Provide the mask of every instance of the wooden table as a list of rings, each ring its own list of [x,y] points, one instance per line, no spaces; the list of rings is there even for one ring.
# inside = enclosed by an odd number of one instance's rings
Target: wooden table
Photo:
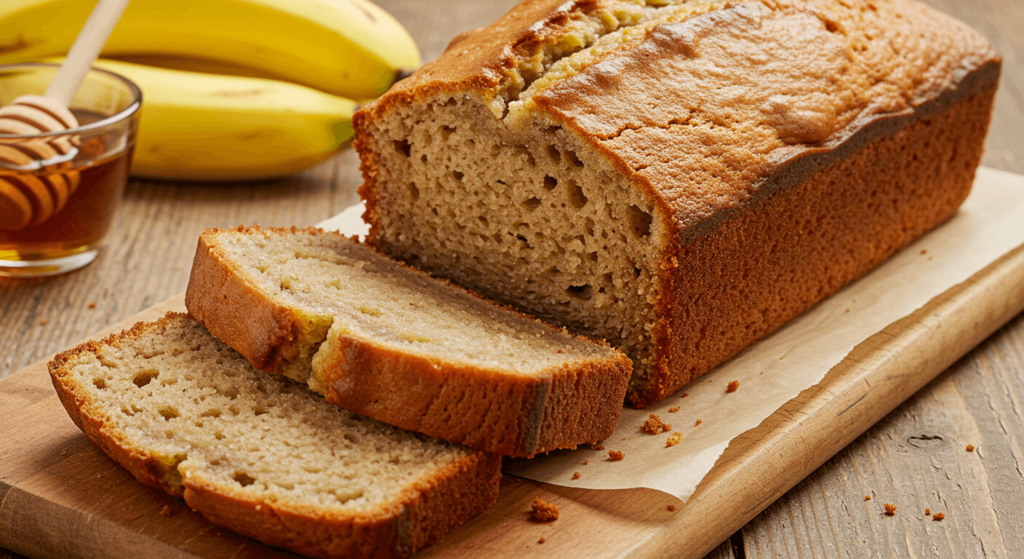
[[[880,556],[905,557],[1024,557],[1024,330],[1024,315],[1019,316],[764,511],[708,557],[843,557]],[[331,216],[358,200],[354,191],[360,181],[357,156],[348,148],[330,161],[290,179],[235,185],[185,184],[132,180],[102,256],[90,267],[65,277],[35,280],[0,280],[0,379],[76,342],[184,290],[198,233],[205,227],[245,224],[309,225]],[[991,39],[1004,56],[1004,72],[984,165],[1024,174],[1024,32],[1024,3],[1014,0],[925,0],[930,4],[969,23]],[[408,26],[427,60],[438,56],[455,33],[490,22],[516,3],[512,0],[477,2],[466,0],[383,0],[378,2]],[[896,504],[901,514],[890,520],[864,504],[866,493],[874,499]],[[923,514],[926,507],[948,515],[938,523]],[[973,454],[964,450],[964,440],[977,446]],[[12,556],[0,549],[0,559]]]

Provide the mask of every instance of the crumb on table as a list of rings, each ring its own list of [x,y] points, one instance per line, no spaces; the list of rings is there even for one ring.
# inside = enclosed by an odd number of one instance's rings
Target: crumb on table
[[[625,456],[624,452],[612,450],[609,451],[609,456],[608,461],[619,461],[623,460]]]
[[[547,541],[543,537],[539,539],[537,543],[539,544],[543,544]]]
[[[700,419],[696,419],[694,426],[699,426],[702,422],[702,420]]]
[[[160,511],[159,513],[161,516],[168,517],[172,516],[173,512],[169,505],[165,505]]]
[[[669,413],[674,413],[678,412],[680,408],[679,406],[677,406],[669,408]]]
[[[971,452],[973,452],[975,449],[974,445],[968,444],[966,447],[966,451]]]
[[[739,387],[739,381],[737,380],[733,380],[728,383],[726,391],[728,393],[732,393],[737,391]]]
[[[682,398],[684,398],[688,396],[688,395],[689,394],[684,392],[681,397]]]
[[[864,496],[864,500],[866,501],[870,501],[871,500],[871,496],[872,495],[868,494]]]
[[[895,514],[896,509],[896,505],[895,505],[888,503],[884,503],[885,514],[889,516],[894,516]]]
[[[938,512],[940,513],[935,513],[932,517],[934,522],[935,521],[942,521],[944,518],[944,513]]]
[[[682,433],[678,432],[673,432],[668,438],[666,442],[666,447],[674,446],[680,443],[683,437]]]
[[[586,460],[584,460],[583,463],[583,465],[588,465],[589,462]]]
[[[673,512],[677,509],[676,508],[675,506],[670,504],[671,505],[667,505],[667,510],[671,512]]]
[[[582,475],[578,472],[574,472],[571,478],[571,480],[576,480],[580,478],[581,476]]]
[[[651,413],[645,422],[641,425],[641,430],[649,434],[654,435],[671,430],[671,425],[661,421],[658,415]]]
[[[97,303],[93,301],[90,301],[88,304],[88,308],[91,309],[93,309],[97,308]]]
[[[924,512],[924,513],[926,516],[930,516],[931,514],[930,508],[926,508]]]
[[[539,521],[549,522],[559,519],[559,511],[557,506],[553,503],[548,503],[537,497],[532,503],[532,517]]]

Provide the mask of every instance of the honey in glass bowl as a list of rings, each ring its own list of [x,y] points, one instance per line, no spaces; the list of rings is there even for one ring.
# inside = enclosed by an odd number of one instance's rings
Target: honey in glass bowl
[[[110,228],[127,180],[142,96],[131,82],[108,72],[91,70],[70,108],[80,122],[77,128],[57,133],[28,136],[0,136],[0,275],[26,277],[60,274],[87,265],[97,257],[98,247]],[[57,66],[38,64],[0,66],[0,102],[6,103],[22,94],[39,94],[56,72]]]

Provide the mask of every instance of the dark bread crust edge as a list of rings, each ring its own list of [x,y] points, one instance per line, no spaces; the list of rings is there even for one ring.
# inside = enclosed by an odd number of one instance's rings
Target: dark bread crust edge
[[[352,411],[404,428],[474,448],[516,457],[529,457],[555,449],[574,448],[581,444],[595,444],[611,435],[619,417],[632,365],[624,354],[615,353],[613,358],[595,362],[583,361],[565,364],[530,376],[497,375],[487,369],[451,363],[411,353],[400,353],[373,340],[344,334],[321,347],[333,349],[319,357],[329,401]]]
[[[671,249],[661,261],[663,271],[655,330],[656,362],[652,375],[642,387],[630,386],[629,402],[643,408],[671,394],[874,268],[907,244],[950,218],[969,194],[982,153],[999,73],[998,59],[976,69],[957,87],[918,107],[916,111],[877,120],[851,137],[842,154],[817,154],[795,163],[773,188],[723,219],[716,229]],[[856,241],[856,246],[845,246],[838,242],[825,247],[813,243],[818,230],[796,238],[804,215],[818,201],[814,216],[842,221],[843,242]],[[741,293],[746,286],[749,278],[785,276],[794,278],[775,290],[770,286],[743,293],[742,303],[715,309],[714,318],[701,322],[701,316],[710,316],[711,299],[728,300],[729,293]],[[741,329],[761,299],[774,296],[780,303],[749,329]],[[756,255],[744,263],[733,260],[737,239],[746,239]],[[841,198],[842,207],[830,207],[823,193],[842,181],[863,189],[837,188],[828,195]],[[811,249],[798,259],[789,251],[795,238]],[[898,210],[871,206],[872,201],[891,201]],[[737,335],[715,339],[706,333],[722,330]],[[707,277],[720,278],[717,286],[701,285]],[[770,255],[763,249],[774,246],[786,248]],[[963,110],[974,120],[957,120]],[[930,142],[931,150],[921,153],[920,147]],[[815,281],[799,281],[811,273]],[[702,299],[693,294],[703,291],[708,295]],[[768,220],[775,226],[763,227]]]
[[[559,448],[570,448],[602,440],[611,434],[619,416],[632,366],[628,356],[613,350],[607,359],[549,371],[528,379],[430,359],[410,353],[399,353],[368,340],[349,339],[342,354],[321,357],[331,365],[322,367],[326,385],[359,383],[343,393],[329,387],[326,396],[335,404],[388,423],[484,451],[517,456],[530,456]],[[256,368],[278,374],[295,354],[300,327],[297,314],[242,278],[223,252],[216,247],[215,237],[223,232],[263,235],[284,235],[293,234],[332,235],[358,243],[342,235],[313,228],[262,228],[255,226],[230,229],[208,229],[201,234],[186,298],[186,308],[217,337],[247,358]],[[417,419],[411,410],[422,410],[429,404],[423,400],[452,382],[480,394],[480,402],[457,400],[458,408],[439,416]],[[552,330],[559,328],[487,299],[444,279],[431,278],[453,289]],[[473,408],[500,409],[499,417],[488,416],[487,422],[475,424],[450,421],[452,417],[476,417]],[[412,274],[430,275],[381,253],[375,253]],[[607,342],[574,335],[575,340],[608,348]],[[359,355],[359,366],[345,364],[348,353]],[[405,387],[419,385],[427,395],[410,393]],[[494,401],[500,396],[515,396],[515,406],[509,401]]]
[[[449,531],[481,513],[497,500],[500,480],[501,456],[477,452],[446,467],[427,479],[419,479],[403,489],[390,505],[353,516],[327,515],[313,507],[287,507],[268,502],[251,500],[232,494],[230,490],[191,476],[186,477],[184,497],[189,506],[200,512],[211,522],[272,546],[283,547],[308,556],[327,558],[376,558],[407,557],[417,550],[434,543]]]
[[[421,478],[406,486],[389,505],[355,515],[327,515],[313,507],[289,507],[246,499],[234,490],[203,481],[196,476],[182,476],[175,465],[169,468],[148,453],[132,446],[121,433],[110,425],[109,419],[69,377],[69,367],[77,358],[90,353],[99,356],[104,346],[117,347],[124,341],[160,332],[174,320],[188,315],[169,313],[155,322],[136,324],[129,330],[61,352],[48,364],[51,380],[62,404],[73,421],[94,444],[144,484],[184,498],[189,505],[214,523],[273,546],[285,547],[306,555],[329,558],[342,557],[405,557],[434,542],[450,530],[482,512],[497,500],[500,477],[501,456],[476,452],[440,470],[428,479]]]

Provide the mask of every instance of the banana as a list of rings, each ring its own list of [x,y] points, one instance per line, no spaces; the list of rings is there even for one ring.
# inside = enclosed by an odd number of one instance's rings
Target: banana
[[[357,99],[373,98],[384,92],[401,72],[419,67],[421,55],[405,29],[393,17],[367,0],[133,0],[102,51],[105,58],[144,55],[204,58],[252,68],[279,79],[311,87],[331,94]],[[0,63],[23,62],[66,53],[95,3],[81,0],[0,0]]]
[[[100,59],[95,66],[124,76],[136,83],[143,92],[143,106],[132,166],[133,175],[165,179],[206,180],[236,180],[268,178],[295,173],[332,156],[340,144],[352,137],[351,118],[356,102],[292,83],[256,78],[218,75],[179,71]]]

